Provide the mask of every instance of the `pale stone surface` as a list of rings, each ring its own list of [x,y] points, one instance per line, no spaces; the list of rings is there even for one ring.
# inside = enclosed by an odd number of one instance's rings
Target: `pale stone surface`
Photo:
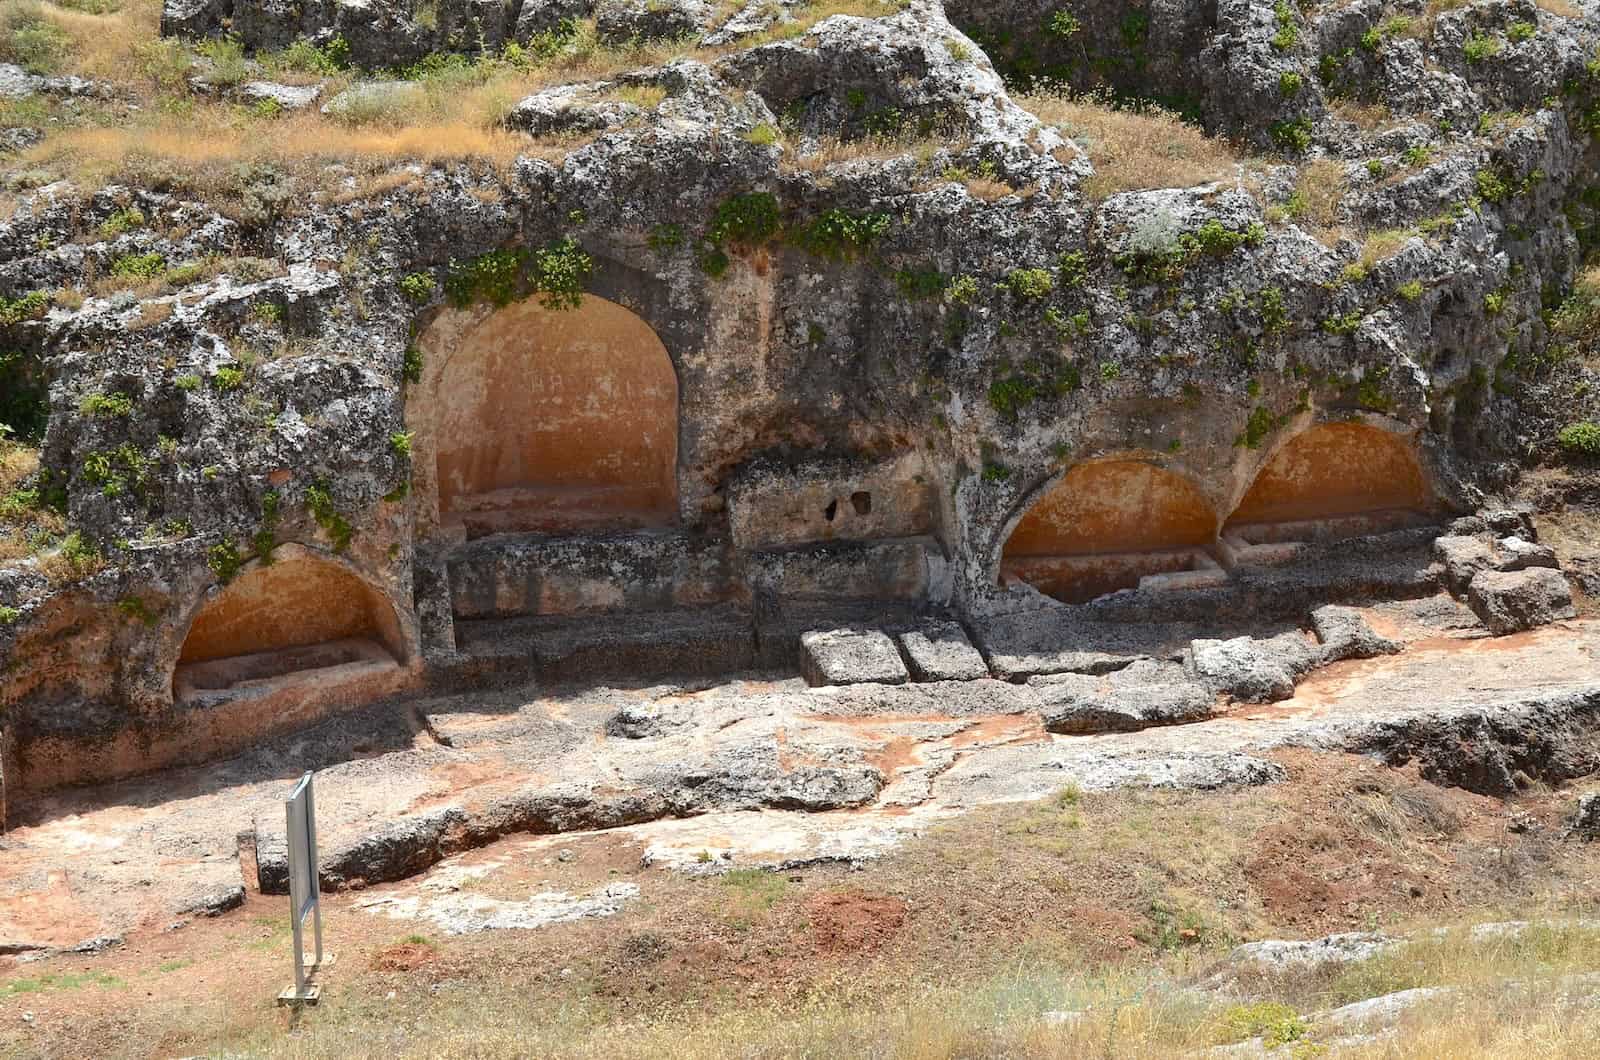
[[[903,684],[909,679],[908,671],[893,640],[880,630],[844,629],[840,630],[807,632],[801,636],[801,669],[811,685],[840,685],[872,682],[890,684]]]

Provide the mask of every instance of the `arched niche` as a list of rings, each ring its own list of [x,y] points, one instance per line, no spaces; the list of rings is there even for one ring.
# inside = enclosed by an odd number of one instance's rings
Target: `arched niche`
[[[385,596],[340,563],[288,545],[274,562],[249,569],[207,599],[196,614],[180,650],[174,678],[174,695],[180,701],[200,693],[226,691],[242,684],[335,667],[378,667],[393,670],[406,655],[404,639],[394,608]]]
[[[1223,574],[1206,550],[1217,534],[1217,515],[1203,493],[1187,478],[1140,460],[1118,459],[1077,464],[1033,503],[1014,528],[1002,552],[1002,579],[1016,578],[1063,602],[1081,602],[1112,591],[1148,584],[1169,585],[1213,582]]]
[[[652,327],[628,309],[598,296],[585,295],[576,309],[550,310],[533,298],[492,312],[462,330],[442,329],[429,353],[442,361],[432,378],[430,429],[440,523],[463,526],[468,536],[505,531],[559,532],[672,525],[677,517],[678,382],[670,357]]]
[[[1252,544],[1346,536],[1388,529],[1418,521],[1433,507],[1433,497],[1409,436],[1359,421],[1324,423],[1303,431],[1282,444],[1262,466],[1225,526],[1225,534]]]

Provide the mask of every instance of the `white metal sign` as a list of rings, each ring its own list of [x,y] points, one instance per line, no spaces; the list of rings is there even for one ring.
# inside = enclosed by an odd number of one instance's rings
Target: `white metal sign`
[[[312,772],[307,771],[286,800],[287,851],[295,975],[294,985],[279,995],[279,1003],[315,1003],[320,993],[318,985],[307,983],[307,955],[303,944],[304,921],[308,914],[312,917],[315,951],[309,963],[314,971],[326,962],[323,947],[314,798]]]

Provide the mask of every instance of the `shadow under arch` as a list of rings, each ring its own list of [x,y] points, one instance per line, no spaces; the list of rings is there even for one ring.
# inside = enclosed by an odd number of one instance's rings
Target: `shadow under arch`
[[[432,348],[423,410],[425,482],[431,484],[440,525],[460,529],[467,538],[506,531],[555,533],[670,526],[678,521],[679,384],[676,367],[659,335],[642,316],[609,299],[586,293],[575,309],[548,310],[535,296],[499,309],[448,310],[429,328]]]
[[[1266,457],[1223,527],[1223,544],[1235,550],[1292,541],[1327,540],[1385,531],[1427,522],[1437,503],[1410,436],[1358,419],[1317,424],[1288,438]]]
[[[1020,580],[1065,603],[1083,602],[1119,589],[1139,587],[1148,577],[1175,584],[1209,584],[1225,575],[1207,550],[1217,535],[1218,519],[1214,508],[1192,480],[1143,459],[1108,458],[1077,463],[1052,484],[1033,493],[1002,547],[1000,581]]]

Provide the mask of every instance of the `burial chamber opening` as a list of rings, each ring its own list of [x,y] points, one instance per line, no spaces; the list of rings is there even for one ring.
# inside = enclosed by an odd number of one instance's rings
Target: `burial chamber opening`
[[[1199,488],[1182,476],[1139,460],[1109,460],[1077,464],[1037,499],[1019,521],[1002,551],[1001,580],[1019,580],[1065,603],[1080,603],[1123,588],[1208,583],[1225,575],[1206,548],[1216,537],[1218,518]]]
[[[586,294],[576,309],[551,311],[532,299],[499,310],[466,333],[447,357],[436,391],[437,478],[441,521],[463,527],[469,537],[507,531],[552,533],[674,525],[677,518],[678,383],[670,357],[656,332],[636,314],[606,299]]]
[[[354,665],[394,669],[405,656],[403,637],[392,605],[383,595],[338,563],[306,553],[281,557],[243,573],[201,606],[184,641],[174,676],[174,698],[181,700],[304,672]]]
[[[1223,543],[1235,549],[1289,542],[1328,540],[1386,531],[1426,522],[1434,504],[1431,490],[1408,436],[1358,421],[1317,425],[1289,439],[1269,457],[1223,528]]]

